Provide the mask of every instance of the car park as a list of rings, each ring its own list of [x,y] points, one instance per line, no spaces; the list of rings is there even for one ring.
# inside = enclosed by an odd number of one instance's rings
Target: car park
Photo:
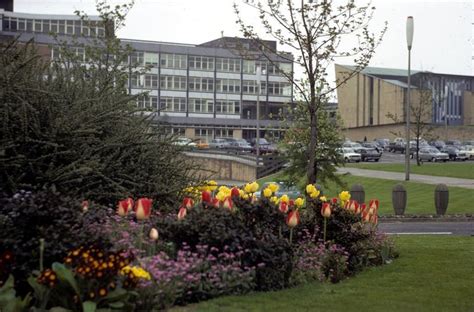
[[[197,144],[190,139],[186,137],[179,137],[172,143],[175,145],[186,147],[190,149],[194,149],[197,148]]]
[[[468,146],[464,146],[463,151],[465,152],[469,159],[473,160],[474,158],[474,145],[466,145]]]
[[[375,144],[376,143],[385,150],[388,150],[388,147],[390,143],[390,140],[388,139],[380,138],[376,138],[378,139],[374,139]]]
[[[447,144],[444,141],[440,140],[437,140],[429,142],[430,145],[437,148],[439,150],[445,146]]]
[[[237,141],[235,141],[230,143],[228,149],[233,151],[240,152],[252,152],[252,146],[247,142]]]
[[[216,139],[212,139],[209,143],[209,148],[214,149],[223,149],[228,147],[229,145],[228,141],[222,138],[214,138]]]
[[[453,146],[460,146],[461,144],[462,143],[458,140],[448,140],[447,142],[446,140],[446,145]]]
[[[381,156],[383,152],[383,147],[382,147],[378,144],[375,142],[365,142],[361,144],[363,147],[368,148],[375,149],[379,154]]]
[[[449,159],[452,160],[467,160],[468,158],[467,154],[464,151],[464,153],[457,148],[453,146],[446,146],[440,150],[442,151],[440,152],[446,153],[449,155]]]
[[[338,153],[343,157],[346,162],[360,162],[361,160],[361,154],[355,152],[352,148],[344,147],[338,149]]]
[[[381,154],[376,150],[372,148],[360,148],[358,149],[354,149],[354,152],[360,154],[361,160],[364,161],[372,161],[370,160],[377,162],[380,160]]]
[[[269,142],[264,138],[259,138],[259,154],[262,154],[273,153],[277,151],[277,148]],[[256,139],[253,139],[251,140],[252,152],[256,153]]]
[[[420,161],[433,161],[431,162],[441,161],[445,162],[449,160],[449,155],[446,153],[441,152],[437,149],[433,147],[424,147],[419,150],[418,156]]]

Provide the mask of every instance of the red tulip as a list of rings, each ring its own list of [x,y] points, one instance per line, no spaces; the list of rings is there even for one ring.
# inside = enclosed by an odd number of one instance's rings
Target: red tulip
[[[235,187],[234,186],[231,190],[231,197],[240,197],[240,192],[239,188]]]
[[[357,201],[355,200],[350,200],[348,203],[348,209],[354,213],[359,213],[359,205]]]
[[[194,204],[194,202],[192,198],[186,197],[183,199],[183,203],[182,207],[183,206],[188,209],[189,209],[193,208]]]
[[[333,204],[337,204],[338,200],[335,196],[334,198],[331,199],[331,201]]]
[[[371,212],[372,213],[376,213],[378,211],[379,205],[379,201],[376,199],[371,199],[369,203],[369,209]]]
[[[321,213],[321,215],[325,218],[329,218],[331,215],[331,205],[328,203],[326,202],[322,204]]]
[[[362,203],[360,208],[360,212],[363,213],[365,210],[366,212],[366,204],[364,203]]]
[[[369,222],[371,217],[371,215],[370,215],[368,210],[364,210],[362,213],[362,220],[365,222]]]
[[[127,199],[119,201],[117,211],[118,215],[122,216],[126,216],[128,213],[133,207],[133,199],[131,198],[127,198]]]
[[[151,213],[152,203],[152,199],[146,198],[140,198],[139,200],[138,198],[135,208],[135,213],[138,220],[143,220],[148,219]]]
[[[292,228],[298,225],[300,221],[299,212],[296,210],[289,212],[287,217],[286,222],[288,226],[288,227]]]
[[[218,208],[220,203],[218,199],[216,198],[212,198],[211,203],[211,205],[217,208]]]
[[[283,201],[280,201],[279,206],[279,211],[283,213],[287,213],[289,209],[288,205],[289,204]]]
[[[370,217],[370,222],[374,224],[375,225],[377,225],[378,221],[378,217],[377,214],[375,214]]]
[[[233,210],[233,203],[230,196],[225,198],[222,204],[222,207],[227,209],[231,211]]]
[[[185,207],[180,207],[178,214],[178,220],[180,220],[184,219],[187,213],[187,211]]]
[[[293,208],[295,204],[295,203],[293,199],[290,199],[288,205],[290,208]]]
[[[202,202],[207,203],[211,203],[211,192],[209,191],[203,191],[202,194]]]

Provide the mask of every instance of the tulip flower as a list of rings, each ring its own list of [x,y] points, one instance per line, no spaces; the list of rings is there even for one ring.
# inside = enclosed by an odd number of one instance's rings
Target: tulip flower
[[[351,194],[347,191],[342,191],[339,195],[340,200],[344,202],[348,201],[351,197]]]
[[[180,220],[184,219],[187,213],[187,209],[184,207],[180,207],[180,209],[179,209],[177,217],[178,217],[178,220]]]
[[[322,206],[321,211],[321,215],[325,218],[329,218],[331,215],[331,205],[328,203],[323,203]]]
[[[294,203],[297,208],[301,208],[304,204],[304,199],[302,198],[297,198],[294,202]]]
[[[150,230],[149,237],[152,241],[156,241],[158,239],[159,235],[159,234],[156,228],[153,228]]]
[[[270,202],[274,204],[277,204],[278,202],[278,198],[276,196],[272,196],[270,199]]]
[[[268,187],[264,189],[263,192],[263,196],[267,198],[271,197],[273,192],[272,191],[269,187]]]
[[[220,191],[216,194],[215,198],[216,197],[217,198],[219,202],[223,202],[227,196],[224,192]]]
[[[284,202],[288,203],[289,202],[289,198],[288,195],[285,194],[281,196],[280,201],[280,202]]]
[[[373,224],[376,225],[377,225],[378,222],[378,218],[377,214],[375,214],[371,216],[369,221]]]
[[[206,191],[202,191],[202,202],[205,203],[210,203],[211,201],[211,193],[212,192],[204,190]]]
[[[82,210],[84,213],[88,211],[89,206],[89,202],[87,200],[83,200],[85,201],[82,201],[81,206],[82,206]]]
[[[241,196],[240,191],[240,189],[236,187],[232,188],[231,192],[231,196],[234,197],[239,197]]]
[[[183,203],[182,206],[183,206],[188,209],[189,209],[193,208],[194,204],[194,203],[193,199],[189,198],[190,197],[186,197],[183,199]]]
[[[223,202],[222,205],[222,207],[231,211],[233,210],[233,203],[231,199],[231,197],[226,197]]]
[[[347,209],[354,213],[359,213],[359,205],[357,201],[353,200],[349,200],[346,204],[347,204]]]
[[[278,191],[279,187],[279,185],[274,183],[272,183],[268,185],[268,188],[273,192],[271,193],[276,193]]]
[[[369,202],[369,210],[373,212],[371,213],[374,213],[378,212],[379,205],[379,201],[376,199],[371,199]]]
[[[210,191],[213,191],[217,189],[217,182],[213,180],[211,180],[207,182],[207,186]]]
[[[139,200],[138,198],[135,208],[135,213],[138,220],[143,220],[148,219],[151,213],[152,203],[152,199],[146,198],[140,198]]]
[[[127,199],[119,201],[117,211],[118,215],[122,216],[126,216],[128,213],[133,207],[133,199],[129,198],[127,198]]]
[[[288,203],[288,206],[293,209],[293,208],[295,205],[295,203],[293,199],[290,199]]]
[[[362,214],[362,220],[365,222],[369,222],[371,217],[371,215],[367,209],[363,211]]]
[[[332,204],[335,204],[333,205],[337,204],[338,200],[339,199],[335,197],[331,199]]]
[[[259,184],[257,182],[253,182],[252,184],[251,182],[251,187],[252,193],[253,193],[257,192],[259,188]]]
[[[309,192],[309,196],[313,199],[317,198],[320,194],[320,191],[316,189],[316,190],[310,193]]]
[[[244,187],[244,191],[247,193],[252,193],[252,187],[250,183],[247,183]]]
[[[279,211],[283,213],[287,213],[289,209],[288,204],[287,202],[280,201],[279,206]]]
[[[319,198],[321,202],[326,202],[327,200],[326,196],[320,196],[320,198]]]
[[[360,211],[362,214],[365,210],[366,212],[366,204],[364,203],[362,203],[360,207]]]
[[[212,198],[211,203],[212,206],[216,208],[220,208],[219,207],[220,202],[219,199],[216,198]]]
[[[306,186],[306,190],[307,194],[309,194],[313,193],[317,191],[317,189],[313,184],[309,184]]]
[[[289,212],[287,217],[286,220],[288,227],[293,228],[299,224],[300,223],[300,219],[299,212],[296,210]]]

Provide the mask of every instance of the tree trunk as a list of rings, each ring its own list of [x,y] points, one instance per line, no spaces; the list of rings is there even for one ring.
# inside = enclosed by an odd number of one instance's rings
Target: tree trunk
[[[317,132],[317,117],[314,110],[310,110],[310,143],[308,149],[308,159],[307,176],[308,184],[314,184],[316,181],[317,168],[316,159]]]

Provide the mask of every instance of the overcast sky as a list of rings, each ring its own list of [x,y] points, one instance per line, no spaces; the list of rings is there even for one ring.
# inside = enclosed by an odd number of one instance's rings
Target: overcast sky
[[[372,3],[377,9],[370,28],[375,31],[382,28],[384,21],[388,21],[388,29],[383,40],[369,66],[400,68],[407,68],[407,55],[405,33],[406,18],[410,15],[414,17],[414,38],[412,52],[412,68],[442,73],[474,75],[472,65],[474,32],[473,1],[454,0],[450,1],[396,0],[373,0]],[[232,5],[234,0],[136,0],[135,5],[127,19],[127,26],[117,34],[123,38],[198,44],[218,38],[223,31],[225,36],[239,36]],[[15,11],[29,13],[58,14],[70,14],[77,9],[83,10],[92,16],[95,12],[95,0],[15,0]],[[362,6],[367,1],[355,1]],[[251,15],[247,15],[247,21],[252,21]],[[242,0],[235,0],[239,4]]]

